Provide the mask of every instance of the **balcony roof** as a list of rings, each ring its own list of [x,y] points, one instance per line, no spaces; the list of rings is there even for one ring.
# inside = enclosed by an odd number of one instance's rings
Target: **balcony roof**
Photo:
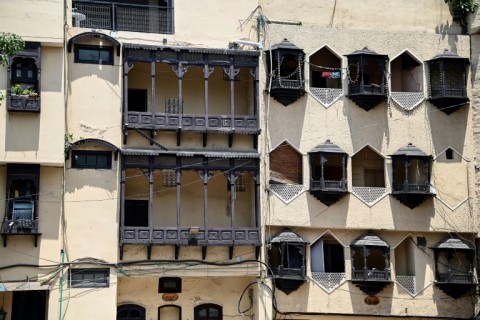
[[[351,246],[368,246],[383,247],[387,247],[388,249],[389,245],[386,242],[370,231],[369,233],[363,235],[358,238],[352,242]]]
[[[271,50],[289,50],[302,51],[302,52],[304,51],[289,41],[285,38],[282,42],[274,44],[270,49]]]
[[[188,157],[203,156],[209,158],[259,158],[260,154],[256,152],[240,151],[235,152],[225,151],[211,151],[189,150],[170,150],[148,149],[127,148],[121,150],[121,155],[134,156],[148,156],[171,155],[181,157]]]
[[[72,48],[72,44],[80,40],[87,38],[98,38],[103,39],[109,42],[117,48],[117,56],[121,55],[120,54],[121,43],[116,40],[108,35],[102,33],[96,32],[86,32],[79,34],[69,39],[67,46],[68,52],[71,52]]]
[[[183,51],[194,53],[198,53],[221,54],[227,55],[250,56],[260,56],[260,51],[254,50],[237,50],[233,49],[211,48],[204,48],[181,46],[158,46],[148,45],[129,43],[124,43],[124,49],[133,49],[156,50],[162,51],[165,50],[171,50],[176,52]]]
[[[390,156],[400,156],[419,157],[428,157],[432,158],[421,150],[416,147],[411,143],[410,143],[406,146],[401,148],[393,154]]]
[[[469,59],[467,58],[461,57],[455,53],[450,51],[447,49],[445,49],[444,52],[436,55],[430,60],[427,61],[429,61],[443,59],[460,59],[469,61]]]
[[[350,54],[344,55],[348,57],[350,56],[354,56],[365,55],[375,56],[387,59],[388,61],[388,55],[384,55],[376,53],[377,52],[370,50],[368,47],[364,47],[364,48],[356,50]]]
[[[475,250],[470,245],[460,239],[456,237],[447,237],[441,241],[436,244],[433,248],[433,249],[442,250],[450,249],[451,250]]]
[[[284,230],[286,231],[281,232],[271,239],[270,243],[306,243],[306,241],[305,241],[295,233],[294,232],[289,230]]]
[[[307,153],[317,153],[321,152],[326,153],[330,153],[345,154],[345,151],[344,151],[339,147],[331,142],[330,140],[326,140],[325,143],[319,145]]]

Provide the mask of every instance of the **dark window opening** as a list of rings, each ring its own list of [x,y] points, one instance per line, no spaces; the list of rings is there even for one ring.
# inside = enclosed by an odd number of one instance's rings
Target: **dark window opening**
[[[109,151],[96,151],[76,150],[72,150],[72,162],[71,167],[78,169],[111,169],[112,163],[112,153]]]
[[[93,268],[83,269],[74,269],[72,267],[69,271],[69,288],[92,288],[109,287],[109,269],[97,269]]]
[[[27,291],[12,291],[12,311],[11,320],[46,320],[46,315],[48,296],[48,291],[40,290],[31,290]]]
[[[301,243],[272,243],[271,248],[269,252],[269,263],[274,274],[281,277],[284,276],[297,276],[304,277],[305,255],[305,244]]]
[[[454,153],[452,149],[450,148],[448,148],[445,153],[446,153],[446,159],[449,160],[453,160],[454,158]]]
[[[74,62],[77,63],[100,64],[109,65],[113,65],[113,51],[114,53],[113,47],[104,47],[92,45],[80,45],[76,44],[74,52]]]
[[[122,305],[117,307],[117,314],[116,319],[119,320],[145,320],[145,310],[146,309],[141,306],[132,304],[128,304],[126,305]]]
[[[331,51],[326,48],[322,48],[310,57],[310,67],[311,73],[310,82],[310,86],[314,88],[333,88],[340,89],[342,88],[341,75],[341,59],[334,55]]]
[[[36,207],[38,200],[39,172],[41,168],[37,165],[12,165],[7,165],[7,187],[8,209],[8,215],[6,218],[12,220],[5,223],[4,230],[10,233],[35,231],[38,227],[36,222],[37,218],[37,212]]]
[[[297,56],[290,54],[285,54],[282,58],[283,60],[281,61],[280,68],[280,77],[284,77],[288,80],[300,80],[300,74],[298,58]]]
[[[321,239],[314,243],[311,247],[311,266],[312,272],[333,273],[341,273],[345,272],[345,262],[343,246],[338,243],[333,239],[325,238],[326,239]]]
[[[327,155],[321,155],[323,156],[317,155],[314,156],[314,161],[312,169],[312,180],[320,180],[322,177],[322,161],[323,163],[323,179],[328,180],[339,181],[343,179],[343,169],[342,165],[343,155],[333,155],[335,154]]]
[[[181,278],[175,277],[163,277],[159,279],[159,287],[158,292],[161,293],[181,293],[182,289],[182,283]]]
[[[12,87],[19,85],[22,90],[29,90],[38,93],[38,71],[34,59],[18,57],[13,59],[11,74],[11,79]],[[19,94],[19,91],[13,93],[14,89],[11,89],[12,93]]]
[[[405,52],[391,62],[391,83],[392,91],[397,92],[421,92],[423,88],[423,73],[422,64],[416,60],[409,54],[409,53]]]
[[[133,227],[148,227],[148,200],[125,200],[125,215],[124,226]]]
[[[143,112],[147,112],[147,89],[128,89],[128,111]]]
[[[204,304],[202,305],[196,306],[194,309],[194,320],[221,320],[223,317],[223,309],[221,306],[214,304]]]
[[[407,159],[398,158],[393,160],[394,168],[394,185],[400,189],[398,190],[402,190],[404,184],[406,183],[412,188],[423,186],[429,183],[429,179],[427,174],[427,170],[426,163],[419,159]],[[407,161],[407,169],[405,166],[405,161]]]

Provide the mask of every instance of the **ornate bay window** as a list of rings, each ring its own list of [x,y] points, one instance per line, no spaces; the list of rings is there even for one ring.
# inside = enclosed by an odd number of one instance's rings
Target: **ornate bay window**
[[[447,114],[451,114],[469,101],[467,94],[467,66],[469,62],[468,58],[463,58],[445,49],[444,53],[436,56],[431,60],[427,61],[429,72],[428,71],[430,101],[438,108]]]
[[[302,49],[297,47],[286,39],[280,43],[273,45],[267,53],[266,59],[267,67],[267,88],[269,88],[270,94],[273,98],[285,106],[294,102],[304,95],[305,91],[304,70],[304,66],[305,54]]]
[[[202,248],[202,255],[205,259],[208,246],[229,246],[229,258],[232,258],[234,246],[255,246],[258,254],[261,239],[260,234],[260,205],[258,152],[225,152],[173,151],[126,149],[122,152],[121,209],[121,237],[120,241],[121,255],[125,245],[147,245],[149,259],[152,245],[175,245],[175,255],[178,259],[180,246],[198,246]],[[175,183],[167,182],[174,179]],[[243,179],[241,185],[238,179]]]
[[[10,58],[9,67],[8,69],[9,77],[7,84],[7,110],[14,111],[40,112],[40,47],[40,43],[36,42],[26,42],[25,47],[23,51]]]
[[[347,162],[347,155],[341,148],[327,140],[326,142],[318,146],[309,152],[310,168],[311,173],[310,184],[310,193],[323,203],[328,206],[338,201],[348,193],[347,186],[347,174],[346,170]]]
[[[356,103],[360,107],[366,111],[368,111],[387,99],[388,95],[387,70],[386,66],[389,60],[389,56],[378,54],[366,47],[360,50],[357,50],[347,56],[348,62],[348,93],[347,97]]]
[[[425,200],[433,195],[430,186],[430,179],[431,169],[430,162],[432,157],[428,155],[410,143],[407,146],[400,149],[392,155],[392,166],[393,174],[392,195],[402,203],[412,209],[419,205]]]

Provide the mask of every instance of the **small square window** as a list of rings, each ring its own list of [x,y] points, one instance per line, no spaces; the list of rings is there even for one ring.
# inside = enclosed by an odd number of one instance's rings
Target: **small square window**
[[[89,269],[69,269],[69,288],[90,288],[109,287],[109,269],[100,269],[93,268]]]
[[[159,288],[158,292],[161,293],[181,293],[182,290],[181,285],[181,278],[175,277],[163,277],[159,279]]]
[[[74,55],[75,53],[74,62],[77,63],[102,64],[109,65],[113,65],[113,47],[105,47],[90,45],[75,45]]]
[[[81,169],[111,169],[111,162],[112,162],[111,158],[112,156],[110,151],[94,151],[76,150],[72,150],[72,162],[71,167]]]

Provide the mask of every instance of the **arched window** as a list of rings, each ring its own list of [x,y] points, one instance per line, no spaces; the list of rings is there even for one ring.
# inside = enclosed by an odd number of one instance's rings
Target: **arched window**
[[[181,307],[176,305],[163,305],[158,307],[158,320],[174,320],[176,319],[181,320]]]
[[[145,308],[141,306],[133,304],[125,304],[127,305],[122,305],[117,307],[117,315],[116,319],[119,320],[145,320]]]
[[[196,306],[194,309],[194,320],[219,320],[223,319],[223,309],[221,306],[214,304],[201,304],[203,305]]]

